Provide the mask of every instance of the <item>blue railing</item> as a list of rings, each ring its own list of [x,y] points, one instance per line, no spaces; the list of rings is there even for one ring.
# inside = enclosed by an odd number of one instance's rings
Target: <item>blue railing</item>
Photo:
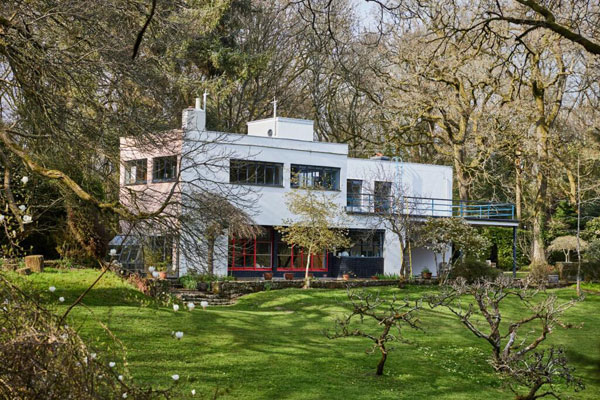
[[[370,194],[362,194],[358,195],[348,195],[346,209],[347,213],[365,214],[382,213],[401,213],[409,215],[428,217],[460,217],[468,219],[509,220],[514,220],[515,216],[514,204],[476,201],[467,201],[435,198],[382,196]]]

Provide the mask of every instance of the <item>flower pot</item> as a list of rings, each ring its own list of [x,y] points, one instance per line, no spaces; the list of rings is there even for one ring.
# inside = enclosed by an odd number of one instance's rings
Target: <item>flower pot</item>
[[[421,274],[423,279],[431,279],[432,277],[432,273],[430,272],[424,272]]]
[[[348,274],[343,274],[343,279],[344,281],[348,281],[350,279],[350,275]]]
[[[372,276],[371,279],[373,280],[377,280],[380,278],[377,276]]]
[[[284,274],[285,280],[293,280],[294,278],[294,274],[292,273],[286,273]]]
[[[273,273],[271,272],[265,272],[264,275],[264,280],[270,281],[271,279],[272,281]]]

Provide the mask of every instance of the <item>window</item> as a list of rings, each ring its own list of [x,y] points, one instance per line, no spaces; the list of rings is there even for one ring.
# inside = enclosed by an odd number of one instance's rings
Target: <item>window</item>
[[[177,156],[167,156],[165,157],[159,157],[153,159],[153,182],[159,182],[172,181],[176,179],[177,165]]]
[[[347,249],[350,257],[383,257],[383,252],[384,232],[380,231],[374,231],[376,232],[369,231],[351,230],[349,233],[349,237],[353,245],[351,248]]]
[[[229,249],[228,266],[230,270],[264,270],[272,268],[272,235],[273,231],[269,229],[264,234],[253,239],[243,239],[232,237],[229,240]]]
[[[147,159],[141,159],[137,160],[133,160],[125,162],[125,184],[141,184],[146,183],[147,179]]]
[[[230,183],[235,183],[268,186],[282,186],[282,174],[283,164],[244,160],[236,160],[232,159],[230,162]]]
[[[297,270],[301,271],[305,270],[308,256],[307,252],[303,249],[296,246],[290,245],[282,241],[278,241],[278,253],[277,255],[278,259],[277,270]],[[328,271],[328,261],[327,252],[324,251],[319,253],[310,255],[310,262],[309,271]]]
[[[352,207],[356,207],[361,208],[362,198],[361,194],[362,190],[362,180],[347,180],[347,206]]]
[[[374,202],[375,200],[374,209],[375,212],[389,212],[391,205],[391,182],[382,182],[376,181],[375,184]]]
[[[146,264],[150,264],[150,265],[167,267],[172,265],[174,245],[174,237],[170,236],[150,236],[146,238],[144,249],[144,257]]]
[[[340,169],[338,168],[316,166],[300,165],[291,164],[291,187],[308,187],[327,190],[339,190],[339,181]]]

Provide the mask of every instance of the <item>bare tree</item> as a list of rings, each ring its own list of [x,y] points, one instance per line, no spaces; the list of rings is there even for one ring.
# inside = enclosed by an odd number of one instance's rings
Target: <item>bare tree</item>
[[[336,320],[336,328],[334,332],[325,332],[328,338],[333,339],[356,336],[368,339],[373,342],[372,348],[366,352],[371,353],[378,350],[381,356],[376,369],[376,375],[382,375],[388,354],[393,348],[389,347],[388,343],[396,341],[403,341],[402,330],[404,326],[419,330],[418,321],[415,314],[421,307],[419,300],[411,304],[406,300],[400,301],[394,296],[389,300],[381,297],[379,293],[370,293],[366,291],[353,292],[348,289],[348,297],[352,309],[351,313],[342,318]],[[365,319],[374,321],[381,331],[375,331],[365,326]],[[356,319],[363,327],[353,327]]]
[[[562,384],[568,387],[572,387],[576,392],[585,388],[581,379],[573,375],[574,369],[568,365],[568,361],[563,348],[550,347],[548,350],[534,351],[524,358],[511,363],[506,375],[509,380],[509,386],[515,395],[517,400],[534,400],[538,398],[548,397],[561,398],[559,390],[555,385]],[[529,390],[523,394],[519,394],[519,386],[524,386]]]
[[[504,275],[493,281],[479,281],[468,285],[465,280],[460,278],[443,288],[440,294],[429,297],[428,302],[432,308],[442,307],[448,310],[458,318],[463,325],[477,337],[483,339],[491,346],[492,356],[490,362],[495,371],[502,372],[508,370],[512,362],[522,360],[525,355],[537,349],[540,344],[546,340],[555,327],[571,328],[573,326],[564,322],[560,318],[563,313],[583,299],[578,297],[561,304],[555,294],[545,294],[540,287],[532,288],[529,281],[519,283]],[[514,299],[527,310],[520,319],[509,321],[503,313],[502,304],[507,299]],[[528,334],[534,325],[538,325],[533,338],[528,338]]]

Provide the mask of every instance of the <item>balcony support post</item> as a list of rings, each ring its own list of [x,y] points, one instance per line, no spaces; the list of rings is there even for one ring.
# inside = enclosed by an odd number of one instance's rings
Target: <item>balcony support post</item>
[[[513,278],[516,278],[517,260],[517,227],[513,227],[513,249],[512,247],[513,253]]]

